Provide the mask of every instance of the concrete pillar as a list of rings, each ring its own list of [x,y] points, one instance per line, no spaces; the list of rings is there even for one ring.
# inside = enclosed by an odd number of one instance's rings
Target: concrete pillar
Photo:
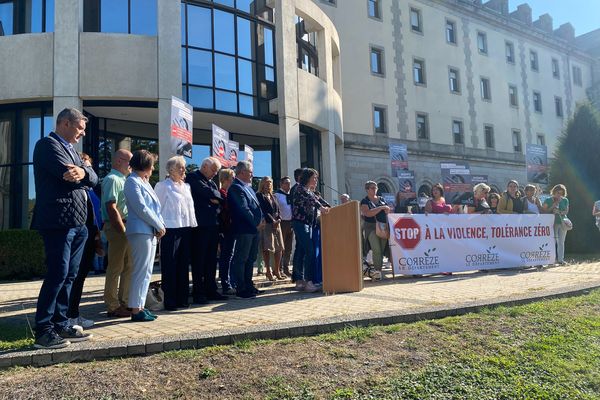
[[[336,156],[337,170],[338,182],[337,189],[340,194],[346,193],[345,176],[345,156],[344,143],[341,141],[336,144],[335,148],[336,152]]]
[[[324,131],[321,134],[322,160],[322,180],[325,185],[324,188],[324,198],[331,204],[335,204],[334,200],[337,200],[339,190],[338,186],[338,175],[336,157],[336,142],[334,132]]]
[[[171,96],[181,97],[182,82],[181,77],[181,25],[180,2],[171,0],[158,0],[157,4],[158,30],[158,128],[160,176],[164,176],[163,167],[168,159],[176,154],[170,148]]]
[[[82,29],[83,21],[83,0],[64,0],[56,2],[55,6],[54,21],[55,30],[54,34],[53,81],[53,117],[55,122],[59,113],[65,108],[75,108],[82,111],[82,101],[79,97],[79,66],[80,62],[79,51],[79,34]],[[77,148],[81,150],[81,141]]]
[[[288,0],[275,0],[275,20],[277,28],[275,32],[277,75],[279,126],[281,176],[287,175],[292,176],[295,169],[300,167],[300,143],[298,101],[298,82],[297,51],[295,39],[295,8],[293,3]]]

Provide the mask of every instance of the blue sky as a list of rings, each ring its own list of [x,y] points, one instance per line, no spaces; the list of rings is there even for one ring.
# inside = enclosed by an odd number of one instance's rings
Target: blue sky
[[[574,26],[576,36],[583,34],[596,29],[600,28],[600,0],[509,0],[509,12],[514,11],[519,4],[528,3],[532,9],[532,16],[535,21],[539,15],[547,13],[552,16],[555,29],[564,23],[569,22]]]

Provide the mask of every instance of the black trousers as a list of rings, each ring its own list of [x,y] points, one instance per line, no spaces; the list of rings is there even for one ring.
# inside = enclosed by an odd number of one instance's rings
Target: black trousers
[[[189,284],[190,244],[192,232],[192,228],[185,227],[183,228],[168,228],[165,235],[160,242],[160,260],[162,287],[164,294],[164,302],[165,308],[187,307],[189,295]]]
[[[93,268],[93,264],[95,257],[95,240],[98,229],[95,225],[89,226],[87,226],[88,232],[88,236],[84,248],[82,257],[77,275],[73,282],[69,299],[69,304],[67,314],[67,318],[79,318],[79,308],[82,296],[84,283],[89,273]]]
[[[193,297],[195,301],[217,293],[216,275],[217,265],[217,252],[219,240],[219,235],[218,226],[212,226],[208,227],[198,227],[192,228],[191,250],[192,262]]]

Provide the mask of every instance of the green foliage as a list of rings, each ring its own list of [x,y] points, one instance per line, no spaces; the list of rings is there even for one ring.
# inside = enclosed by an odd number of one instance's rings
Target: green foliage
[[[32,332],[26,324],[21,324],[17,325],[0,323],[0,351],[25,349],[32,345],[34,341]]]
[[[199,375],[199,379],[207,379],[216,376],[218,373],[219,372],[215,369],[211,367],[206,367],[201,371]]]
[[[46,273],[44,247],[42,239],[37,231],[29,230],[6,230],[0,232],[0,280],[19,279],[28,279],[42,276]]]
[[[595,221],[591,214],[594,201],[600,200],[600,179],[598,175],[599,169],[598,165],[600,150],[600,116],[597,111],[592,105],[585,103],[578,106],[573,117],[569,122],[566,130],[559,139],[557,148],[550,169],[550,187],[559,183],[566,184],[570,206],[569,218],[573,221],[574,229],[567,234],[566,247],[569,252],[597,252],[598,230],[595,225]]]

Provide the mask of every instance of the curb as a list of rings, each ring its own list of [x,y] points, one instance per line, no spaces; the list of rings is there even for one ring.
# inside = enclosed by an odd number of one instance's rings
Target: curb
[[[350,327],[362,327],[374,325],[388,325],[402,323],[410,323],[422,320],[435,319],[478,312],[485,308],[522,305],[542,300],[575,296],[589,293],[593,289],[600,288],[600,283],[591,285],[580,285],[562,290],[551,290],[531,296],[502,297],[485,301],[465,302],[453,308],[437,307],[416,307],[414,312],[388,312],[366,313],[281,324],[275,324],[209,332],[202,332],[142,339],[111,341],[76,343],[64,349],[56,350],[31,350],[0,353],[0,369],[18,366],[32,366],[39,367],[62,363],[103,360],[119,357],[149,355],[172,350],[197,349],[215,345],[227,345],[244,340],[277,339],[324,334]]]

